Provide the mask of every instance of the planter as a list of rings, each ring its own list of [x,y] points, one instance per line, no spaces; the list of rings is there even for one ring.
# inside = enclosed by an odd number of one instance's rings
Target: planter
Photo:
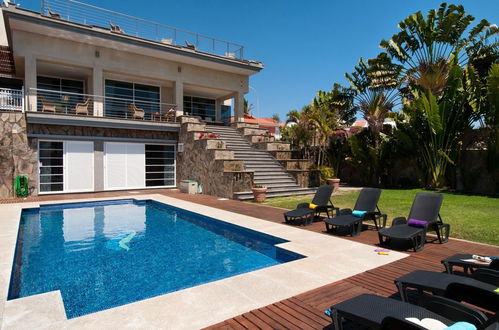
[[[255,202],[261,203],[262,202],[266,199],[266,194],[267,188],[252,188],[252,190]]]
[[[337,191],[339,188],[340,183],[340,179],[338,178],[329,178],[331,179],[327,179],[327,184],[332,186],[334,187],[334,191]]]

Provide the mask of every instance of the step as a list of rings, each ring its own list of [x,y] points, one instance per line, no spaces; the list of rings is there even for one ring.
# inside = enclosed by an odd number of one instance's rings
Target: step
[[[295,183],[294,182],[288,183],[265,183],[267,184],[260,183],[256,183],[255,181],[255,184],[259,184],[264,186],[268,188],[295,188],[300,187]]]
[[[298,195],[314,194],[317,188],[309,188],[287,189],[278,189],[268,188],[266,195],[268,197],[280,197]],[[240,200],[249,200],[253,199],[253,195],[251,191],[246,191],[244,192],[238,192],[234,193],[234,198]]]
[[[263,164],[259,165],[249,164],[245,163],[245,166],[248,170],[253,171],[251,170],[264,171],[273,171],[271,172],[278,171],[285,171],[282,167],[276,164]]]

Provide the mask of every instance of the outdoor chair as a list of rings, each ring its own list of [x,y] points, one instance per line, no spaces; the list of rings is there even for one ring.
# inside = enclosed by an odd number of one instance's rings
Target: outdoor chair
[[[325,212],[329,218],[329,210],[338,211],[339,209],[334,207],[333,203],[331,201],[331,196],[333,192],[333,186],[327,185],[321,185],[317,190],[314,197],[310,203],[301,203],[297,205],[296,209],[284,213],[284,218],[286,223],[291,223],[300,221],[305,225],[312,223],[316,217],[320,216],[320,213]]]
[[[186,45],[185,47],[192,50],[196,50],[196,46],[193,44],[191,44],[187,41],[185,41],[185,45]]]
[[[116,33],[121,34],[125,34],[125,31],[120,28],[121,27],[117,25],[112,23],[113,22],[109,22],[110,27],[110,31]]]
[[[176,110],[172,108],[164,115],[164,120],[167,122],[174,122],[176,117]]]
[[[89,111],[88,108],[90,103],[90,99],[88,97],[85,102],[81,103],[77,103],[75,107],[75,112],[78,116],[80,114],[83,115],[89,115]]]
[[[382,214],[377,205],[381,194],[381,189],[375,188],[363,188],[360,193],[355,204],[354,209],[341,209],[336,217],[324,220],[327,232],[338,233],[343,231],[352,236],[360,234],[362,227],[363,221],[373,220],[377,231],[379,229],[378,220],[383,219],[383,228],[386,224],[387,214]]]
[[[51,18],[61,19],[61,15],[57,13],[53,12],[49,9],[48,8],[48,13]]]
[[[409,243],[415,252],[420,251],[424,246],[426,239],[426,233],[429,231],[436,231],[439,242],[444,243],[448,241],[450,225],[443,223],[439,214],[443,199],[443,195],[435,193],[417,193],[413,202],[408,218],[402,217],[393,218],[392,227],[380,230],[378,234],[380,245],[402,245]]]
[[[460,276],[444,273],[419,270],[416,270],[394,280],[402,300],[408,301],[407,288],[416,289],[420,295],[425,291],[432,292],[434,295],[443,296],[459,302],[463,301],[481,308],[486,309],[495,313],[499,311],[499,294],[495,292],[497,286],[480,280],[483,274],[480,269],[471,277]]]
[[[426,318],[425,322],[436,320],[448,326],[452,325],[457,322],[467,322],[479,328],[484,328],[497,321],[497,316],[488,317],[482,312],[472,307],[460,303],[444,297],[434,296],[421,296],[416,305],[397,300],[371,294],[363,294],[331,306],[331,317],[336,330],[342,329],[342,317],[356,323],[374,329],[429,329],[417,323],[410,321],[416,319],[420,321]]]
[[[136,107],[137,106],[133,103],[130,103],[128,106],[129,111],[131,112],[132,119],[140,119],[144,120],[145,114],[144,110]]]
[[[494,259],[489,263],[483,262],[473,259],[473,254],[455,254],[453,255],[441,260],[441,262],[444,266],[447,273],[450,274],[454,274],[453,267],[461,267],[463,268],[462,272],[465,276],[469,273],[473,274],[476,270],[481,269],[485,270],[486,273],[490,271],[499,272],[499,259]],[[499,286],[499,282],[497,285]]]
[[[50,112],[55,113],[57,112],[55,102],[53,101],[48,100],[44,97],[42,96],[40,96],[38,97],[41,103],[43,112]]]

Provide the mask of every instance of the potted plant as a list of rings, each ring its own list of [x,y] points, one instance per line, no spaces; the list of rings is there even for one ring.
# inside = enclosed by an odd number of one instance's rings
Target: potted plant
[[[340,179],[336,177],[333,168],[326,166],[319,166],[318,169],[320,172],[321,180],[321,184],[327,183],[327,184],[332,186],[334,187],[334,191],[336,191],[339,189]]]
[[[327,184],[333,186],[334,190],[332,191],[337,191],[339,189],[340,183],[340,179],[338,178],[328,178],[327,180]]]
[[[266,195],[267,187],[260,185],[253,185],[252,188],[252,190],[255,202],[259,203],[263,202],[266,198]]]

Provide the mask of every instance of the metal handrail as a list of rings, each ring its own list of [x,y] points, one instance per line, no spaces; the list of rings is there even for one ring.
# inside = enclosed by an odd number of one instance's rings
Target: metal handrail
[[[64,19],[72,22],[109,28],[111,24],[119,26],[124,35],[133,35],[143,38],[174,45],[181,46],[188,46],[183,44],[184,41],[195,45],[196,50],[226,57],[243,59],[243,54],[244,46],[239,44],[201,34],[155,22],[110,10],[73,0],[41,0],[41,12],[43,15],[55,17],[59,15],[61,19]],[[187,36],[187,39],[181,40],[182,35]]]
[[[36,105],[30,107],[36,111],[56,114],[96,116],[101,117],[123,119],[139,119],[149,121],[168,121],[175,122],[177,105],[173,104],[137,99],[133,99],[71,92],[57,91],[45,89],[31,88],[27,92],[27,100],[32,101],[31,96],[36,96]],[[132,104],[138,112],[142,112],[142,114],[135,115],[130,108]],[[95,107],[96,103],[102,109],[102,113],[97,113]]]

